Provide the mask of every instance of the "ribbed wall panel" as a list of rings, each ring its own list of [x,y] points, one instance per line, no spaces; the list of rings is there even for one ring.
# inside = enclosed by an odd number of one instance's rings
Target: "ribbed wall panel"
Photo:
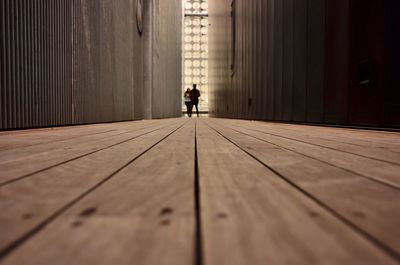
[[[3,117],[6,117],[5,108],[6,110],[5,101],[5,89],[6,79],[5,66],[6,62],[5,55],[6,57],[5,43],[6,39],[5,38],[5,31],[6,33],[5,26],[5,1],[0,1],[0,55],[0,100],[1,104],[0,109],[0,128],[3,128],[5,126]]]
[[[0,129],[28,128],[139,119],[143,117],[143,58],[144,40],[137,31],[136,16],[137,0],[20,0],[0,0],[0,104]],[[159,30],[165,37],[160,45],[169,49],[154,50],[160,58],[166,58],[165,64],[159,65],[153,77],[160,81],[160,77],[169,79],[159,83],[168,85],[154,88],[161,97],[154,99],[154,117],[175,117],[180,115],[180,83],[181,77],[180,58],[181,0],[175,0],[167,3],[161,2],[169,9],[158,9],[156,19],[163,23]]]
[[[1,27],[0,37],[1,41],[0,52],[1,64],[0,129],[15,128],[40,127],[54,125],[71,124],[71,106],[68,100],[71,89],[70,83],[71,77],[71,71],[65,66],[70,65],[71,58],[67,55],[71,53],[70,35],[71,29],[70,17],[71,0],[58,1],[52,0],[44,1],[34,0],[30,1],[18,0],[2,0],[0,5]]]
[[[209,0],[209,19],[211,26],[209,31],[210,97],[210,114],[219,117],[356,125],[399,127],[400,119],[399,75],[400,55],[398,47],[400,42],[399,25],[400,1],[390,0],[383,1],[377,0],[366,1],[358,0]],[[366,84],[362,84],[359,79],[366,63],[370,63],[372,69]],[[235,4],[235,14],[236,26],[232,34],[231,2]],[[235,42],[234,56],[232,56],[232,38]],[[230,70],[234,58],[234,75]]]

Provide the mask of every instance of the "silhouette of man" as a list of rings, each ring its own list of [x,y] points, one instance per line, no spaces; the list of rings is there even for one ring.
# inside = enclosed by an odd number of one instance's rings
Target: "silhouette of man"
[[[196,87],[198,86],[195,84],[193,84],[193,88],[190,92],[190,97],[192,105],[192,109],[194,105],[196,108],[197,117],[199,117],[198,103],[199,103],[200,92]]]

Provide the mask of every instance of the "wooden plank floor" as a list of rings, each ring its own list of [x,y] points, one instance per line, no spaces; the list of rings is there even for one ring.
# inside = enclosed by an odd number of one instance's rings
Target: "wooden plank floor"
[[[14,265],[27,264],[41,265],[66,264],[183,264],[231,265],[252,264],[365,264],[369,265],[400,264],[400,133],[390,132],[210,118],[190,119],[184,118],[102,124],[20,131],[0,132],[0,264]]]

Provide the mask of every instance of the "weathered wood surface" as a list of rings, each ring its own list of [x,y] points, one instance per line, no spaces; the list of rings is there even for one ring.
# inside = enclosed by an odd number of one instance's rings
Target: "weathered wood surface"
[[[205,119],[174,119],[104,124],[0,133],[0,264],[196,264],[218,265],[255,264],[400,264],[400,157],[400,133],[220,119]]]
[[[70,139],[61,141],[51,142],[39,145],[33,145],[28,144],[28,146],[15,149],[11,149],[0,151],[1,158],[0,165],[1,169],[0,174],[0,185],[19,179],[49,168],[60,165],[66,162],[77,159],[90,154],[112,147],[161,128],[165,122],[160,122],[157,124],[133,124],[129,127],[123,126],[111,132],[102,133]],[[21,134],[18,131],[17,135]],[[41,136],[46,138],[46,135]]]
[[[208,123],[216,130],[269,167],[284,178],[290,181],[294,187],[308,194],[325,207],[353,226],[362,229],[362,233],[372,238],[379,243],[395,252],[400,253],[400,230],[396,228],[400,225],[400,213],[399,209],[400,201],[399,190],[381,184],[353,173],[292,151],[255,138],[245,133],[241,133],[241,128],[235,131],[236,127],[232,125],[228,127],[224,122],[214,120]]]
[[[0,189],[0,211],[8,214],[1,217],[4,225],[0,227],[0,248],[5,248],[10,246],[15,242],[15,237],[20,238],[28,233],[53,216],[58,211],[102,181],[106,179],[161,139],[178,126],[167,127],[132,140],[81,158],[33,175],[23,180],[6,185]]]
[[[202,215],[203,233],[206,264],[389,264],[396,264],[365,238],[315,201],[297,189],[219,134],[204,124],[199,126],[197,133],[201,190]],[[275,152],[273,148],[268,152]]]
[[[302,142],[312,145],[319,146],[345,152],[398,164],[400,160],[400,142],[398,138],[398,133],[390,132],[378,132],[340,128],[332,128],[301,125],[293,125],[274,123],[251,122],[253,130],[261,132],[271,135]],[[236,127],[248,126],[248,122],[244,121],[238,121],[234,123]]]
[[[118,155],[122,150],[115,150],[108,158],[116,155],[122,157],[135,149],[160,141],[160,136],[164,139],[140,157],[124,166],[101,162],[97,166],[108,165],[120,170],[114,174],[104,183],[79,200],[33,238],[7,259],[3,264],[53,264],[56,259],[58,264],[183,264],[189,264],[193,261],[195,216],[193,203],[194,161],[194,120],[171,133],[172,129],[161,133],[156,137],[144,139],[132,146],[126,146],[125,152]],[[80,183],[76,182],[70,186],[79,186],[75,189],[82,189]],[[56,201],[65,200],[54,194]],[[82,166],[89,165],[81,160]],[[46,249],[39,255],[34,254]]]
[[[320,145],[311,144],[294,139],[289,139],[276,134],[275,135],[268,133],[268,129],[264,129],[264,131],[260,131],[257,124],[249,123],[246,127],[236,126],[234,129],[241,131],[258,138],[276,146],[300,153],[301,154],[324,162],[371,179],[381,182],[396,188],[400,189],[400,179],[399,175],[400,163],[400,157],[395,163],[384,161],[384,159],[375,159],[353,153],[344,152],[333,148],[327,148]],[[392,133],[385,139],[390,139],[394,146],[399,145],[399,133]],[[375,132],[371,132],[371,136],[366,137],[371,141],[381,138],[380,135]],[[358,134],[351,132],[355,139],[362,138],[362,134]],[[365,147],[360,147],[360,152],[366,149]],[[382,138],[387,135],[386,133],[382,133]],[[308,129],[313,130],[313,125]],[[297,132],[300,136],[301,132]],[[389,146],[388,142],[385,146]],[[374,139],[372,135],[376,137]]]
[[[140,126],[144,125],[151,126],[160,121],[144,120],[142,121],[136,121],[132,123],[128,122],[116,123],[110,123],[87,125],[48,128],[16,131],[6,131],[0,132],[0,150],[16,149],[22,147],[44,144],[63,141],[76,138],[88,137],[99,134],[118,131],[127,128],[132,129],[133,126]],[[13,136],[11,137],[5,137],[7,136]]]

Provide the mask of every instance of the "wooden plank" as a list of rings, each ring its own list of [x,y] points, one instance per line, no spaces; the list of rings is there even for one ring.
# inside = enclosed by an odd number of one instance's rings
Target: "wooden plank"
[[[400,165],[400,134],[397,133],[389,135],[388,143],[378,143],[380,139],[384,138],[385,133],[370,132],[365,135],[365,131],[359,131],[355,132],[349,131],[342,131],[341,129],[333,128],[322,128],[314,126],[306,126],[290,125],[290,127],[286,127],[269,123],[253,123],[238,121],[230,122],[230,124],[249,128],[250,123],[252,129],[267,134],[298,141],[314,145],[361,156],[393,163]],[[343,138],[339,135],[348,136]],[[300,127],[299,130],[295,128]]]
[[[306,143],[259,132],[252,129],[237,127],[238,130],[263,140],[269,143],[277,145],[279,147],[287,149],[326,163],[359,175],[379,182],[383,184],[388,185],[397,189],[400,189],[400,180],[399,178],[400,166],[395,164],[377,160],[348,153],[341,152],[333,149],[329,149],[318,146],[311,145]]]
[[[124,127],[116,125],[112,128],[110,127],[106,129],[90,131],[86,129],[84,130],[78,129],[70,131],[70,128],[66,130],[61,129],[59,130],[46,129],[45,131],[37,131],[33,130],[26,132],[13,132],[9,134],[0,136],[0,140],[4,143],[1,147],[0,155],[6,157],[16,155],[28,155],[32,153],[37,153],[44,152],[62,147],[68,146],[79,145],[83,143],[87,143],[89,141],[97,141],[101,139],[111,137],[134,130],[146,128],[146,125],[132,123],[130,127],[124,126]]]
[[[251,123],[236,121],[232,124],[248,128],[250,127],[254,130],[257,130],[264,133],[282,137],[286,137],[314,145],[335,149],[339,151],[346,152],[369,158],[386,161],[395,164],[400,164],[400,133],[394,132],[367,130],[344,128],[337,128],[318,126],[313,126],[286,124],[282,124],[258,122]]]
[[[0,189],[0,208],[2,212],[0,220],[0,234],[2,235],[0,239],[0,257],[5,255],[20,244],[19,240],[23,241],[38,229],[42,229],[44,225],[54,219],[60,214],[98,186],[102,184],[128,164],[132,163],[136,158],[179,127],[183,125],[183,121],[178,125],[167,127],[125,143],[82,158],[40,173],[30,178],[5,186]]]
[[[239,264],[376,264],[397,264],[368,241],[324,209],[314,201],[288,184],[288,183],[211,129],[202,122],[197,127],[197,146],[201,198],[204,264],[232,265]]]
[[[0,151],[2,151],[33,146],[35,145],[39,145],[51,143],[59,141],[63,141],[72,139],[110,132],[112,131],[116,131],[115,129],[111,129],[94,132],[78,132],[78,130],[73,132],[72,135],[64,134],[66,135],[61,135],[56,131],[53,132],[52,129],[47,129],[48,134],[41,134],[37,132],[28,134],[25,131],[25,133],[9,135],[6,136],[1,134],[0,139],[1,142],[0,147]]]
[[[213,121],[212,126],[225,136],[252,155],[289,180],[300,189],[304,190],[353,226],[359,229],[370,238],[389,249],[394,253],[400,253],[400,232],[398,228],[400,224],[400,212],[397,207],[400,203],[400,194],[398,190],[385,186],[344,170],[326,164],[291,151],[257,139],[226,127],[223,121]]]
[[[3,264],[83,264],[165,264],[184,265],[193,263],[195,226],[194,213],[194,120],[191,120],[188,124],[165,139],[138,159],[128,165],[103,184],[79,199],[70,209],[54,220],[38,234],[13,252],[3,260]],[[97,158],[90,163],[81,162],[74,167],[76,173],[58,179],[62,182],[68,182],[68,177],[77,179],[67,192],[80,187],[82,167],[104,166],[105,158],[112,159],[110,155]],[[160,138],[161,133],[156,137],[148,137],[146,143],[141,140],[136,143],[135,148],[125,145],[125,155],[136,153],[139,146],[146,146]],[[46,190],[55,190],[54,186],[48,186]],[[51,194],[59,199],[60,195]],[[111,161],[106,165],[113,165]],[[39,202],[36,207],[41,207]]]
[[[291,139],[327,148],[371,158],[397,164],[400,164],[400,134],[397,135],[397,139],[393,140],[391,145],[387,144],[380,144],[375,142],[375,139],[370,139],[364,143],[360,142],[356,144],[357,136],[353,137],[354,141],[342,141],[336,137],[334,131],[325,133],[323,137],[320,133],[313,133],[309,134],[303,133],[288,133],[283,130],[279,129],[274,131],[265,131],[268,133],[279,135]],[[307,129],[314,131],[312,127]]]
[[[400,146],[398,139],[399,132],[395,132],[376,130],[371,130],[352,128],[337,127],[327,126],[308,125],[289,124],[281,123],[259,122],[256,121],[255,124],[298,132],[298,131],[323,137],[333,138],[340,142],[355,143],[359,144],[364,146],[384,144],[389,146],[392,145]],[[244,122],[239,120],[235,120],[235,122]]]
[[[133,121],[135,122],[130,122],[99,124],[76,126],[61,127],[38,129],[14,131],[10,131],[0,132],[0,151],[7,150],[36,145],[42,145],[59,141],[63,141],[76,138],[104,133],[118,130],[119,129],[125,129],[145,125],[151,126],[155,121]]]
[[[102,139],[103,135],[90,136],[94,141],[89,141],[86,139],[72,139],[76,142],[73,146],[69,140],[66,144],[59,142],[52,144],[48,144],[46,149],[43,150],[40,146],[34,146],[22,149],[12,150],[2,152],[2,160],[0,163],[0,185],[16,179],[23,178],[35,173],[81,157],[115,145],[129,140],[139,136],[161,128],[163,125],[155,127],[150,127],[144,126],[140,129],[126,132],[121,134]]]

